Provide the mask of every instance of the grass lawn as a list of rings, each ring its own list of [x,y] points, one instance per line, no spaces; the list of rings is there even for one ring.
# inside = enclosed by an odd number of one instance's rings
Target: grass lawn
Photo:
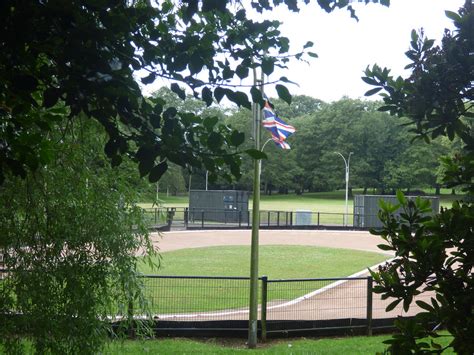
[[[312,339],[308,338],[297,338],[270,340],[266,343],[259,343],[256,349],[250,350],[246,348],[245,339],[204,339],[169,338],[149,340],[139,340],[113,341],[109,343],[101,353],[108,355],[176,354],[233,354],[237,353],[248,354],[332,354],[336,355],[345,354],[363,355],[383,352],[386,346],[382,342],[390,337],[390,335],[366,337],[361,336],[355,337]],[[442,337],[435,340],[445,346],[453,339],[446,332],[442,332]],[[33,354],[30,343],[25,341],[26,354]],[[449,349],[442,354],[454,354],[453,350]],[[0,354],[4,350],[0,344]]]
[[[165,339],[141,341],[136,341],[114,342],[106,349],[105,354],[113,355],[118,354],[125,354],[129,355],[149,353],[152,354],[232,354],[236,353],[255,354],[355,354],[374,354],[378,352],[383,352],[386,346],[382,342],[390,337],[388,334],[383,336],[363,337],[329,338],[325,339],[304,339],[306,338],[273,340],[263,344],[258,344],[258,348],[254,350],[250,350],[245,347],[245,340],[239,339],[228,341],[224,347],[223,342],[215,339],[204,339],[200,341],[185,339]],[[436,340],[446,346],[452,338],[448,336]],[[446,351],[442,354],[452,354],[455,352],[450,351]]]
[[[317,278],[345,277],[387,259],[386,255],[370,252],[303,246],[260,246],[259,275],[266,275],[271,279]],[[246,306],[248,302],[249,280],[176,279],[172,278],[160,279],[150,279],[145,280],[150,309],[154,314],[183,313],[230,309],[234,309]],[[161,263],[162,267],[156,271],[151,269],[147,264],[140,265],[140,270],[145,274],[155,274],[169,276],[248,276],[249,272],[250,248],[245,246],[226,246],[224,247],[194,248],[163,253]],[[325,286],[334,281],[312,281],[310,282],[274,283],[269,285],[268,300],[291,300]]]
[[[376,253],[341,249],[291,245],[280,246],[276,245],[264,245],[259,248],[260,252],[259,263],[259,275],[266,275],[270,278],[307,278],[330,277],[345,277],[372,265],[379,263],[388,258],[387,255]],[[189,276],[247,276],[249,268],[250,256],[250,248],[246,246],[218,246],[214,247],[182,249],[174,251],[162,253],[161,267],[157,270],[153,270],[150,266],[144,263],[140,265],[140,271],[145,274]]]

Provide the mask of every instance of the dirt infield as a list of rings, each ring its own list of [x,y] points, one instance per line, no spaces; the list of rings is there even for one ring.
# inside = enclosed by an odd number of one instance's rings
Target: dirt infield
[[[364,318],[366,314],[366,307],[367,291],[365,284],[348,294],[349,282],[344,281],[334,283],[328,287],[307,294],[299,299],[269,304],[267,319],[289,319],[300,320],[333,319],[341,317]],[[279,230],[260,230],[259,245],[301,245],[316,246],[376,252],[386,254],[388,260],[392,254],[380,250],[376,246],[384,242],[381,238],[364,231]],[[209,230],[205,231],[191,231],[167,232],[160,235],[156,233],[152,235],[153,240],[160,252],[164,252],[181,249],[231,245],[250,245],[251,237],[251,230]],[[247,310],[240,309],[223,311],[186,314],[167,315],[163,317],[156,317],[176,320],[203,319],[248,319],[248,314]],[[383,300],[377,295],[373,296],[373,318],[381,318],[411,315],[416,314],[420,309],[416,306],[412,306],[407,314],[400,305],[389,313],[385,313],[385,308],[392,300]],[[367,272],[363,270],[351,276],[367,276]]]
[[[385,253],[376,247],[384,241],[380,238],[364,231],[332,231],[310,230],[260,230],[259,245],[302,245],[338,248]],[[152,238],[161,252],[165,252],[180,249],[232,245],[250,245],[251,239],[251,230],[207,230],[205,231],[190,231],[168,232],[162,233],[161,237],[156,233],[152,234]]]

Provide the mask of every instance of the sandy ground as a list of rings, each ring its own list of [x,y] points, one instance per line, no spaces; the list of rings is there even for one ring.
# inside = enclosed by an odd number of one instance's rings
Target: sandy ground
[[[305,295],[294,300],[274,301],[267,306],[267,319],[282,320],[311,320],[349,318],[365,318],[367,314],[367,284],[365,280],[340,282],[329,284],[325,287],[316,291],[309,291]],[[259,245],[306,245],[385,253],[376,247],[384,241],[380,238],[364,231],[332,231],[310,230],[261,230],[259,236]],[[251,237],[251,230],[209,230],[205,231],[188,231],[166,232],[159,235],[155,233],[152,238],[161,252],[181,249],[228,245],[250,245]],[[248,319],[248,311],[244,309],[230,309],[225,311],[163,315],[157,315],[158,319],[179,320],[210,320],[235,319],[244,320]],[[415,305],[406,314],[400,305],[390,312],[385,312],[385,308],[392,300],[381,300],[378,295],[373,295],[373,318],[380,318],[395,317],[399,315],[413,315],[421,310]],[[351,276],[367,276],[367,272],[363,270]],[[389,260],[391,254],[385,252]]]
[[[261,230],[259,234],[259,245],[300,245],[317,246],[358,250],[364,251],[383,252],[376,246],[384,241],[380,238],[364,231],[332,231],[310,230]],[[209,230],[203,231],[188,231],[166,232],[159,235],[155,232],[152,237],[161,252],[176,250],[180,249],[227,245],[250,245],[251,239],[251,230]]]

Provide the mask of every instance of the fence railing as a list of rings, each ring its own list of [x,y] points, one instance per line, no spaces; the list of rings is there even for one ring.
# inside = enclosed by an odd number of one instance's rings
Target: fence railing
[[[224,228],[250,228],[252,224],[251,218],[252,214],[251,210],[247,211],[207,209],[209,210],[170,207],[165,208],[159,208],[145,209],[145,216],[150,226],[157,227],[163,226],[189,229]],[[296,228],[331,227],[368,228],[367,221],[373,220],[375,216],[370,215],[353,214],[349,214],[339,213],[323,212],[301,211],[278,211],[262,210],[260,213],[260,228]]]
[[[389,312],[384,311],[393,299],[382,300],[380,296],[372,293],[372,277],[325,278],[305,279],[271,279],[264,276],[259,278],[259,303],[258,308],[259,330],[262,339],[280,333],[287,334],[294,331],[335,331],[342,330],[361,333],[372,334],[372,329],[380,328],[381,321],[391,320],[399,316],[412,316],[423,310],[413,303],[409,311],[405,313],[401,304]],[[145,303],[129,301],[127,309],[117,305],[116,314],[110,314],[112,320],[120,320],[124,314],[137,318],[152,317],[158,329],[165,323],[167,331],[178,331],[185,329],[192,332],[209,331],[213,334],[217,331],[227,330],[235,333],[236,329],[233,325],[237,324],[241,332],[247,328],[249,315],[248,306],[250,281],[249,277],[166,276],[156,275],[143,275],[143,282]],[[429,303],[434,293],[423,293],[415,298]],[[10,274],[5,270],[0,270],[6,278]]]
[[[298,327],[298,322],[307,324],[309,320],[312,327],[327,327],[329,323],[332,329],[349,329],[362,328],[368,335],[372,334],[372,321],[400,316],[412,316],[422,310],[415,305],[406,313],[400,306],[389,312],[385,312],[385,308],[393,299],[383,300],[372,292],[372,277],[297,279],[269,279],[264,276],[259,279],[259,300],[258,313],[261,335],[264,339],[268,334],[285,331],[291,331],[293,327]],[[247,321],[249,316],[248,301],[250,282],[249,277],[164,276],[148,275],[143,277],[148,308],[154,319],[160,321],[190,322],[229,321]],[[427,301],[431,296],[426,294],[418,298]],[[134,307],[135,314],[142,314],[143,310]],[[280,324],[278,328],[273,327],[274,324]],[[280,323],[285,323],[283,330]]]

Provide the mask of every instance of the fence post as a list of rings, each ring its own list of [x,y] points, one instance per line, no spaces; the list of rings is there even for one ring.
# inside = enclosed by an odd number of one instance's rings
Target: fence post
[[[372,323],[373,303],[373,292],[372,294],[373,279],[370,275],[367,279],[367,335],[370,336],[372,335]]]
[[[169,209],[171,208],[168,208],[166,209],[167,213],[166,211],[167,219],[167,224],[170,231],[171,229],[171,228],[173,221],[173,214],[172,210]]]
[[[247,226],[250,227],[250,212],[251,211],[247,210]]]
[[[187,207],[184,210],[184,221],[185,229],[188,229],[189,217],[189,211]]]
[[[268,211],[268,216],[267,225],[270,226],[270,220],[271,216],[270,215],[270,211]]]
[[[130,324],[129,322],[128,334],[129,338],[135,338],[135,330],[134,317],[133,319],[134,312],[133,299],[130,299],[128,303],[128,307],[127,311],[129,320]]]
[[[293,226],[293,211],[291,211],[290,214],[290,226]]]
[[[319,228],[320,224],[320,212],[317,212],[317,225]]]
[[[239,228],[241,228],[242,216],[242,210],[239,210]]]
[[[268,295],[267,297],[268,287],[267,288],[268,277],[266,276],[262,276],[262,280],[261,301],[261,339],[263,342],[266,341],[267,335],[267,326],[266,322],[267,318],[267,303]]]
[[[279,228],[280,224],[280,211],[278,211],[277,214],[277,225]]]
[[[156,207],[154,210],[155,214],[154,212],[154,224],[157,225],[158,225],[158,210]]]
[[[203,230],[204,228],[204,210],[202,210],[201,213],[201,226]]]

